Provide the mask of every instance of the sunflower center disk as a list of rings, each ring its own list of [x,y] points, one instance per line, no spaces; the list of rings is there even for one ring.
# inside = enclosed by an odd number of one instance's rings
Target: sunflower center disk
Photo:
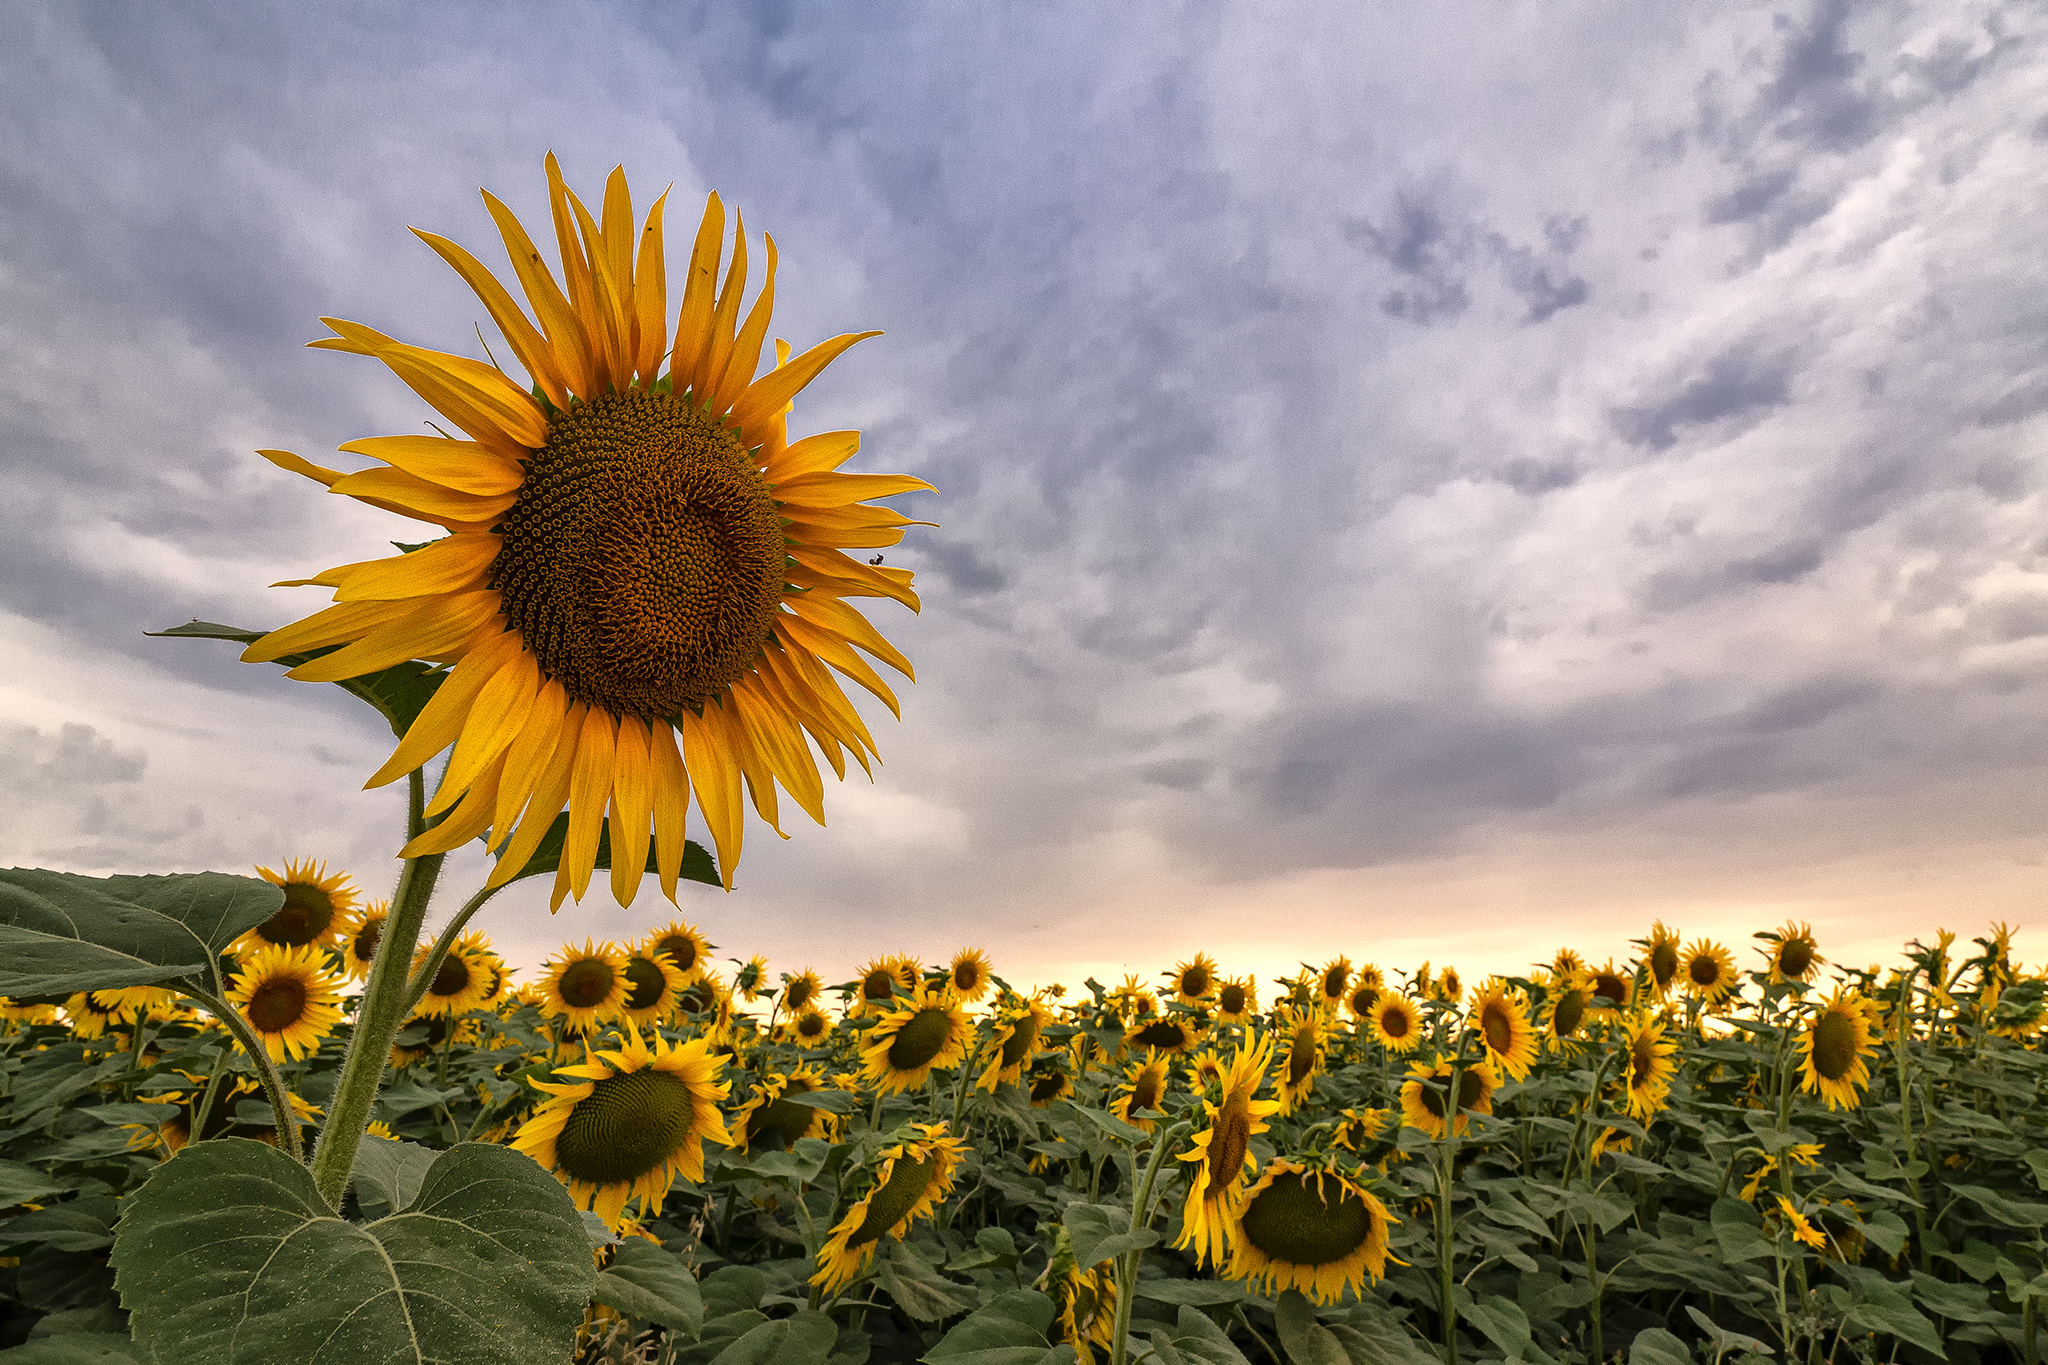
[[[1554,1016],[1554,1031],[1561,1037],[1569,1037],[1575,1033],[1582,1019],[1587,1002],[1583,993],[1575,990],[1565,992],[1560,998]]]
[[[920,1161],[901,1156],[895,1160],[888,1180],[870,1199],[863,1221],[847,1240],[848,1247],[863,1245],[880,1237],[910,1212],[925,1192],[937,1170],[938,1159],[935,1154]]]
[[[1297,1032],[1291,1044],[1287,1077],[1289,1086],[1298,1085],[1309,1076],[1316,1062],[1314,1035],[1311,1030],[1304,1029]]]
[[[1018,1066],[1033,1051],[1038,1035],[1038,1024],[1035,1016],[1026,1016],[1014,1025],[1012,1033],[1001,1046],[1001,1066],[1006,1069]]]
[[[569,966],[563,973],[558,987],[563,1000],[570,1006],[581,1009],[593,1008],[608,998],[612,992],[615,980],[614,969],[607,963],[586,958]]]
[[[637,956],[628,960],[625,973],[630,989],[624,1007],[630,1011],[648,1010],[659,1002],[667,983],[658,966],[646,958]]]
[[[456,954],[450,953],[438,969],[429,988],[432,994],[443,997],[457,995],[469,987],[471,976],[468,965]]]
[[[302,983],[288,978],[264,983],[253,992],[245,1012],[251,1024],[261,1032],[279,1033],[299,1022],[305,1013],[307,994]]]
[[[1233,1095],[1218,1115],[1208,1149],[1208,1192],[1213,1195],[1234,1182],[1240,1173],[1249,1147],[1250,1132],[1249,1097],[1242,1095]]]
[[[1505,1006],[1490,1003],[1482,1019],[1482,1029],[1487,1046],[1496,1053],[1505,1054],[1511,1050],[1514,1043],[1512,1025]]]
[[[935,1007],[921,1010],[900,1028],[887,1053],[888,1065],[896,1071],[912,1071],[928,1065],[944,1050],[952,1035],[952,1027],[947,1011]]]
[[[369,962],[374,960],[383,929],[383,922],[379,920],[368,925],[358,932],[354,941],[354,955],[359,961]]]
[[[1159,1020],[1145,1026],[1137,1033],[1135,1041],[1138,1046],[1151,1047],[1172,1051],[1184,1050],[1189,1040],[1178,1022],[1171,1020]]]
[[[1815,1070],[1824,1078],[1831,1081],[1839,1080],[1851,1069],[1856,1055],[1856,1033],[1854,1023],[1844,1014],[1831,1011],[1821,1015],[1814,1027],[1814,1039],[1811,1056]]]
[[[1312,1188],[1302,1173],[1289,1172],[1279,1175],[1246,1206],[1243,1215],[1244,1234],[1254,1247],[1275,1262],[1303,1266],[1322,1266],[1336,1263],[1362,1250],[1372,1235],[1372,1214],[1365,1204],[1349,1191],[1340,1189],[1334,1202]]]
[[[559,680],[571,697],[620,715],[656,719],[700,706],[746,674],[767,641],[784,582],[785,540],[772,498],[751,457],[719,420],[674,396],[631,389],[576,405],[551,421],[547,445],[533,457],[513,508],[500,525],[504,542],[490,574],[508,620],[549,675]]]
[[[327,893],[315,886],[291,882],[285,888],[284,902],[281,908],[260,926],[257,934],[268,942],[300,947],[313,941],[325,932],[334,917],[333,904]]]
[[[1803,977],[1811,966],[1814,954],[1811,946],[1800,940],[1786,941],[1781,950],[1780,967],[1782,974],[1791,977]]]
[[[749,1147],[787,1147],[808,1135],[819,1111],[781,1097],[755,1112],[748,1125]],[[786,1093],[806,1094],[810,1092],[810,1087],[792,1084]]]
[[[692,1133],[696,1120],[694,1101],[686,1081],[663,1072],[644,1070],[595,1082],[593,1093],[575,1106],[556,1143],[562,1169],[575,1178],[599,1186],[636,1180],[661,1167]]]

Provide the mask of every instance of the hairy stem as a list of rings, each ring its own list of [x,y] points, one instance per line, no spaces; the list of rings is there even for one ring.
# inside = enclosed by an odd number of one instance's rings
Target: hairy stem
[[[1143,1252],[1141,1247],[1125,1253],[1117,1260],[1116,1279],[1118,1292],[1110,1365],[1126,1365],[1128,1332],[1139,1268]],[[1163,1132],[1154,1140],[1152,1153],[1133,1203],[1130,1231],[1136,1232],[1148,1226],[1151,1220],[1151,1203],[1158,1174],[1166,1154],[1192,1126],[1183,1120]]]
[[[304,1162],[304,1156],[298,1133],[298,1126],[280,1075],[263,1042],[240,1012],[232,1004],[196,986],[186,985],[178,988],[196,1000],[222,1021],[253,1060],[275,1120],[280,1148],[295,1161]]]
[[[481,889],[470,898],[443,929],[420,966],[410,979],[405,1010],[407,1014],[417,1007],[438,972],[452,946],[470,919],[490,898],[503,889],[503,885]]]

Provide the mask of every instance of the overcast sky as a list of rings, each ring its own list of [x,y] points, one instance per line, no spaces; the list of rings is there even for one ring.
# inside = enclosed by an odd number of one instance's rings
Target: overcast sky
[[[1861,964],[1938,925],[2039,924],[2048,865],[2048,15],[2028,4],[1355,4],[157,5],[101,2],[11,8],[0,81],[0,862],[106,874],[329,858],[381,897],[395,880],[399,788],[360,792],[393,740],[336,687],[289,682],[224,645],[142,637],[193,616],[269,629],[318,608],[324,593],[264,585],[375,555],[417,529],[270,467],[259,445],[353,467],[340,442],[423,429],[431,412],[374,361],[305,349],[326,313],[472,355],[482,308],[407,225],[445,233],[501,265],[480,185],[545,230],[544,152],[589,199],[622,162],[643,205],[670,183],[669,248],[680,254],[711,188],[780,246],[775,333],[797,344],[880,327],[799,399],[791,432],[863,428],[862,470],[918,473],[942,491],[896,502],[930,520],[887,559],[916,570],[925,610],[869,612],[918,665],[900,723],[868,707],[886,766],[827,791],[828,826],[753,827],[733,894],[686,886],[682,909],[728,951],[843,979],[869,953],[983,946],[1013,981],[1160,969],[1199,949],[1265,976],[1306,958],[1515,969],[1564,942],[1604,958],[1658,919],[1738,946],[1789,916],[1813,921],[1825,954]],[[552,922],[532,884],[502,896],[485,924],[515,957],[535,962],[567,936],[634,936],[673,912],[651,887],[624,909],[598,883]],[[450,861],[458,898],[483,872],[475,857]]]

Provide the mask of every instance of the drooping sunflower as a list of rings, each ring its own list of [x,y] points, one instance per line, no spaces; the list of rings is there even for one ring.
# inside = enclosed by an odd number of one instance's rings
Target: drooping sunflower
[[[1073,1079],[1065,1064],[1058,1060],[1041,1058],[1028,1073],[1027,1097],[1033,1108],[1044,1109],[1061,1099],[1067,1098],[1075,1093]]]
[[[1320,1001],[1325,1008],[1333,1011],[1344,1003],[1353,974],[1352,965],[1347,956],[1341,955],[1319,968]]]
[[[821,979],[815,971],[808,968],[795,976],[783,975],[785,984],[780,1003],[784,1010],[793,1014],[798,1013],[816,1004],[824,990]]]
[[[1390,1111],[1380,1108],[1364,1109],[1344,1108],[1330,1138],[1334,1145],[1352,1152],[1369,1161],[1376,1159],[1381,1150],[1390,1145],[1397,1134],[1399,1121]]]
[[[1224,980],[1217,989],[1215,1020],[1222,1024],[1241,1024],[1258,1012],[1256,978],[1248,977]]]
[[[1284,1005],[1277,1013],[1271,1034],[1278,1042],[1274,1071],[1275,1091],[1282,1115],[1290,1114],[1307,1100],[1316,1078],[1324,1069],[1327,1038],[1327,1017],[1319,1003],[1304,1009]]]
[[[1389,994],[1382,996],[1373,1009],[1370,1020],[1371,1036],[1384,1048],[1397,1054],[1410,1052],[1421,1042],[1423,1034],[1422,1022],[1417,1007],[1403,996]]]
[[[832,1111],[793,1102],[788,1096],[813,1094],[830,1088],[820,1069],[807,1065],[767,1076],[755,1088],[749,1099],[734,1112],[730,1126],[735,1148],[748,1151],[788,1148],[806,1136],[837,1140],[840,1120]]]
[[[1681,966],[1681,977],[1683,988],[1700,999],[1707,1008],[1712,1009],[1738,987],[1732,956],[1727,949],[1715,942],[1704,938],[1696,941],[1684,951]]]
[[[1137,975],[1126,973],[1122,985],[1109,993],[1109,1000],[1118,1017],[1127,1024],[1140,1023],[1157,1017],[1159,1012],[1158,996],[1146,988]]]
[[[1784,1195],[1777,1195],[1776,1200],[1783,1219],[1783,1230],[1788,1231],[1795,1240],[1816,1250],[1826,1250],[1827,1238]]]
[[[1449,1004],[1458,1004],[1462,996],[1462,984],[1459,975],[1454,967],[1445,966],[1436,978],[1432,990],[1435,998]]]
[[[1200,1042],[1205,1032],[1198,1020],[1190,1015],[1142,1015],[1125,1031],[1125,1046],[1133,1049],[1148,1048],[1175,1055],[1187,1052]]]
[[[565,804],[571,814],[553,899],[585,894],[609,806],[614,897],[633,900],[652,844],[664,893],[672,899],[683,856],[685,807],[694,792],[728,888],[742,848],[741,780],[759,816],[779,831],[776,783],[822,824],[822,785],[810,741],[844,777],[843,747],[866,769],[874,743],[830,670],[841,671],[895,709],[895,698],[856,647],[910,676],[910,664],[844,599],[884,595],[917,609],[910,572],[862,563],[843,550],[897,544],[909,519],[863,500],[930,487],[917,478],[835,473],[859,446],[855,432],[788,442],[784,418],[792,397],[865,333],[840,335],[756,378],[773,303],[775,248],[769,240],[767,282],[742,322],[747,242],[741,225],[723,287],[715,288],[726,217],[716,194],[707,200],[670,346],[660,200],[637,230],[623,168],[612,171],[598,216],[568,192],[551,153],[545,163],[564,280],[558,284],[517,219],[493,196],[484,195],[539,326],[476,258],[446,238],[419,233],[471,286],[534,382],[531,393],[488,364],[403,344],[360,324],[323,318],[338,335],[312,345],[377,358],[471,439],[398,436],[353,442],[344,448],[385,465],[347,476],[278,450],[265,457],[349,497],[448,529],[449,536],[407,555],[335,568],[304,582],[335,589],[336,604],[251,645],[248,660],[343,646],[290,672],[299,679],[334,681],[423,657],[454,668],[370,786],[401,778],[452,744],[456,752],[429,813],[448,817],[407,846],[406,856],[453,849],[489,830],[496,886],[518,874]]]
[[[1771,944],[1767,952],[1770,961],[1769,978],[1770,983],[1791,982],[1811,982],[1825,960],[1819,953],[1810,925],[1788,921],[1776,931],[1757,935]]]
[[[1337,1170],[1276,1157],[1248,1190],[1233,1218],[1227,1279],[1255,1281],[1269,1296],[1296,1288],[1320,1305],[1337,1302],[1348,1289],[1363,1295],[1368,1281],[1384,1276],[1392,1217],[1376,1197]]]
[[[91,991],[93,1005],[108,1012],[113,1019],[126,1023],[132,1023],[145,1016],[154,1019],[167,1017],[166,1011],[176,1006],[177,994],[167,988],[151,986],[135,986]]]
[[[1169,1079],[1169,1060],[1148,1047],[1142,1058],[1134,1061],[1126,1071],[1124,1080],[1111,1100],[1108,1110],[1117,1117],[1149,1133],[1155,1130],[1157,1120],[1146,1116],[1147,1111],[1163,1110]]]
[[[991,965],[987,957],[980,949],[970,947],[961,949],[952,959],[949,978],[951,987],[960,999],[967,1002],[979,1002],[987,993],[990,983]]]
[[[666,955],[672,965],[680,974],[685,984],[695,981],[706,966],[707,957],[713,946],[697,928],[679,919],[673,919],[666,925],[651,931],[639,945],[640,952],[647,956]]]
[[[447,1048],[472,1046],[479,1041],[480,1035],[473,1021],[415,1012],[407,1018],[389,1054],[389,1065],[401,1069],[423,1063]]]
[[[729,1093],[730,1083],[719,1078],[723,1063],[700,1038],[676,1046],[657,1036],[650,1046],[629,1022],[621,1048],[587,1051],[584,1064],[558,1068],[555,1075],[576,1078],[572,1083],[532,1082],[551,1097],[522,1126],[510,1146],[525,1152],[558,1177],[579,1208],[591,1209],[616,1227],[628,1201],[637,1197],[644,1207],[658,1206],[677,1176],[700,1182],[704,1176],[703,1143],[732,1144],[717,1105]]]
[[[1205,1007],[1218,990],[1217,963],[1205,953],[1197,952],[1192,959],[1180,962],[1173,968],[1171,985],[1176,999],[1181,1003],[1193,1007]]]
[[[1084,1270],[1074,1264],[1069,1253],[1061,1270],[1049,1263],[1044,1286],[1055,1306],[1055,1320],[1063,1341],[1073,1348],[1077,1365],[1094,1365],[1097,1350],[1107,1351],[1113,1344],[1117,1297],[1114,1263],[1108,1260]]]
[[[368,905],[343,920],[339,933],[339,947],[348,978],[367,981],[389,914],[389,901],[378,901]]]
[[[260,865],[256,869],[259,876],[284,890],[285,899],[278,912],[237,939],[232,951],[246,955],[271,946],[317,945],[323,948],[336,946],[341,926],[357,907],[359,893],[346,872],[328,873],[325,861],[289,859],[281,873]]]
[[[1803,1057],[1801,1091],[1819,1094],[1829,1109],[1859,1107],[1859,1089],[1869,1085],[1870,1073],[1864,1058],[1875,1056],[1870,1017],[1866,1000],[1838,986],[1828,999],[1816,1006],[1810,1026],[1798,1037]]]
[[[755,953],[742,963],[737,959],[733,959],[737,967],[732,986],[746,1003],[751,1004],[768,991],[766,980],[769,963],[764,956]]]
[[[1044,1049],[1044,1031],[1052,1016],[1038,995],[1027,998],[1012,994],[1005,996],[993,1022],[989,1042],[989,1061],[976,1081],[977,1088],[992,1091],[1001,1084],[1021,1084],[1026,1071]]]
[[[1440,1055],[1431,1062],[1412,1062],[1400,1095],[1404,1123],[1419,1130],[1434,1140],[1446,1135],[1445,1108],[1453,1062]],[[1492,1094],[1500,1082],[1486,1062],[1468,1062],[1459,1067],[1455,1130],[1462,1135],[1469,1123],[1469,1113],[1490,1114]]]
[[[1537,1056],[1535,1032],[1528,1019],[1526,1002],[1520,991],[1496,979],[1486,983],[1468,1011],[1470,1024],[1485,1050],[1488,1063],[1511,1079],[1519,1081],[1527,1075]]]
[[[1682,964],[1681,935],[1659,920],[1654,923],[1647,940],[1637,940],[1644,948],[1650,982],[1660,999],[1668,996],[1678,978]]]
[[[1631,972],[1617,968],[1611,957],[1601,968],[1590,970],[1584,978],[1594,994],[1593,1011],[1598,1018],[1615,1018],[1634,1004],[1634,978]]]
[[[1271,1058],[1272,1041],[1269,1037],[1237,1048],[1233,1060],[1218,1082],[1220,1093],[1217,1101],[1202,1100],[1211,1126],[1193,1136],[1190,1149],[1178,1158],[1194,1164],[1183,1214],[1183,1231],[1175,1247],[1194,1250],[1197,1268],[1204,1264],[1225,1265],[1229,1251],[1229,1235],[1245,1193],[1247,1169],[1256,1171],[1256,1160],[1250,1149],[1250,1138],[1267,1130],[1266,1118],[1280,1110],[1279,1101],[1254,1099]]]
[[[1641,1121],[1647,1121],[1667,1106],[1672,1077],[1676,1071],[1677,1043],[1663,1037],[1664,1021],[1660,1015],[1645,1009],[1625,1018],[1620,1028],[1620,1044],[1625,1051],[1627,1068],[1624,1080],[1629,1115]]]
[[[949,1134],[947,1123],[909,1125],[915,1136],[883,1151],[874,1187],[832,1230],[818,1253],[818,1268],[809,1281],[833,1295],[853,1280],[869,1264],[882,1237],[902,1238],[915,1220],[929,1216],[952,1189],[954,1172],[966,1150],[965,1143]]]
[[[868,1032],[862,1048],[864,1080],[887,1093],[900,1093],[922,1087],[934,1069],[949,1070],[964,1063],[973,1029],[956,997],[945,987],[921,987],[901,1008],[888,1014]]]
[[[617,1018],[630,992],[625,953],[609,940],[599,945],[588,939],[580,951],[567,944],[544,964],[542,1013],[545,1017],[561,1019],[568,1029],[585,1033]]]
[[[0,995],[0,1020],[36,1025],[52,1024],[57,1021],[56,1007],[53,1003],[38,1001],[22,1002]]]
[[[238,1007],[274,1061],[303,1058],[313,1052],[342,1017],[339,1005],[345,978],[331,969],[326,950],[309,943],[297,946],[273,946],[257,951],[244,961],[226,998]]]
[[[421,1014],[444,1017],[458,1016],[482,1005],[493,979],[486,954],[487,950],[480,932],[470,931],[452,944],[417,1005]],[[430,949],[423,947],[415,955],[415,969],[422,965]]]
[[[627,994],[619,1008],[624,1017],[643,1030],[650,1030],[670,1016],[675,1007],[679,994],[689,985],[689,979],[674,965],[672,956],[665,953],[649,954],[643,946],[625,959],[623,970],[627,985]]]
[[[824,1011],[814,1006],[808,1006],[795,1013],[782,1027],[786,1030],[787,1039],[802,1047],[820,1047],[829,1039],[835,1028],[835,1023]]]

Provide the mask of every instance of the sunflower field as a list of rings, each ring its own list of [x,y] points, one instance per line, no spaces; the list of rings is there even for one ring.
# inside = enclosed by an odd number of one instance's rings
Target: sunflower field
[[[567,1308],[582,1319],[555,1359],[700,1365],[1097,1365],[1382,1365],[1434,1361],[2036,1361],[2048,1281],[2048,1116],[2040,1105],[2044,980],[2016,965],[2002,925],[1962,952],[1945,932],[1888,968],[1828,964],[1804,925],[1758,935],[1755,962],[1655,926],[1630,960],[1593,965],[1569,949],[1524,976],[1465,983],[1451,967],[1397,971],[1336,958],[1279,981],[1231,977],[1203,954],[1117,985],[1012,987],[973,949],[933,966],[902,956],[824,972],[728,957],[679,919],[630,944],[571,942],[523,982],[476,931],[456,937],[409,1011],[338,1215],[238,1186],[258,1152],[281,1192],[323,1124],[387,912],[323,867],[293,862],[260,883],[283,903],[222,954],[233,1031],[158,986],[1,1001],[0,1362],[162,1361],[186,1303],[155,1278],[185,1247],[228,1277],[245,1235],[273,1267],[302,1235],[308,1276],[280,1286],[254,1274],[240,1360],[528,1359],[503,1319]],[[367,1227],[402,1262],[401,1224],[470,1215],[525,1170],[552,1175],[564,1214],[532,1201],[492,1242],[534,1275],[517,1294],[494,1296],[488,1267],[414,1251],[471,1289],[448,1356],[372,1350],[345,1330],[364,1267],[333,1226]],[[223,1181],[218,1198],[172,1207],[162,1174],[183,1167],[183,1184]],[[259,1044],[286,1091],[279,1108],[250,1045]]]

